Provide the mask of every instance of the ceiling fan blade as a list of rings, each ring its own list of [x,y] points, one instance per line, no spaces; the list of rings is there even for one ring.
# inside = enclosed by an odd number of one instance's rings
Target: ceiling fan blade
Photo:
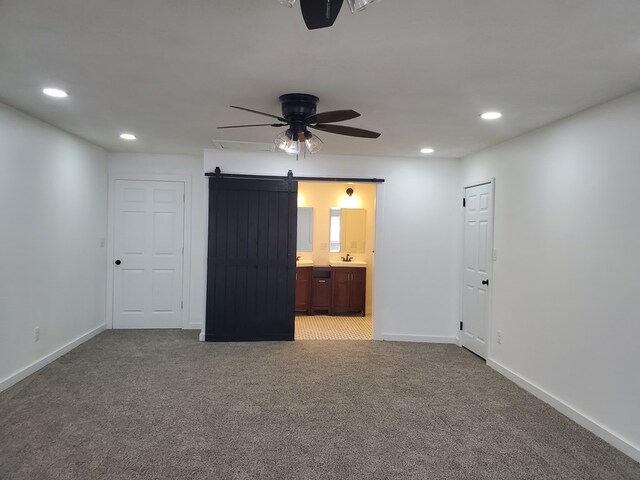
[[[233,108],[258,114],[261,115],[266,116],[277,119],[281,122],[285,122],[287,121],[283,118],[278,116],[263,112],[238,106],[231,105],[230,107]]]
[[[317,124],[309,127],[309,128],[318,129],[326,132],[343,135],[357,137],[366,138],[370,138],[374,139],[380,137],[381,134],[377,132],[362,129],[340,125],[321,124]]]
[[[281,124],[275,123],[273,124],[250,124],[242,125],[224,126],[216,127],[218,129],[243,128],[246,127],[271,126],[272,127],[282,127],[287,125],[285,124]]]
[[[343,3],[343,0],[300,0],[301,9],[304,21],[309,30],[324,28],[329,27],[333,25],[339,13]]]
[[[306,124],[325,123],[331,123],[343,121],[353,119],[358,117],[361,115],[353,110],[349,109],[350,110],[341,110],[324,112],[313,115],[308,117],[304,120]]]

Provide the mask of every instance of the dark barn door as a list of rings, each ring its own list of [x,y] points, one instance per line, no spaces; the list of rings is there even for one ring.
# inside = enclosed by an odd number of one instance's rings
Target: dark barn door
[[[206,328],[205,337],[207,341],[237,341],[294,340],[295,302],[295,284],[297,217],[297,182],[290,179],[247,179],[210,177]]]

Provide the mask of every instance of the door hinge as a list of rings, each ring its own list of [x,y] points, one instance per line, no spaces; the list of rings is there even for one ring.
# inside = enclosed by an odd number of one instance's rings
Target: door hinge
[[[464,330],[463,329],[463,323],[461,320],[460,325],[460,331]]]
[[[463,198],[463,202],[461,203],[463,203],[463,207],[466,207],[466,198]]]
[[[181,301],[181,309],[183,309],[183,301]]]

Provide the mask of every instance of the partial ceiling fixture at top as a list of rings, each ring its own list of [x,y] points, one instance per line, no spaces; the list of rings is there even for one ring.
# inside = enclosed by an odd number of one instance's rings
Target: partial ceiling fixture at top
[[[300,0],[301,11],[307,28],[311,30],[329,27],[333,25],[342,7],[343,0]],[[360,12],[370,4],[379,0],[346,0],[352,13]],[[279,0],[280,4],[290,7],[294,6],[297,0]]]

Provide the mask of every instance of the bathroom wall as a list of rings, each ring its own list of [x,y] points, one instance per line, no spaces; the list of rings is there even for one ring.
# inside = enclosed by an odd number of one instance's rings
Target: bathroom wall
[[[362,208],[366,210],[366,228],[365,253],[354,254],[350,252],[356,261],[367,261],[366,298],[366,310],[370,314],[372,306],[372,295],[375,237],[376,185],[371,183],[353,184],[330,182],[299,182],[298,206],[314,208],[313,245],[313,252],[299,252],[301,259],[312,260],[316,266],[329,265],[330,260],[339,260],[347,253],[329,253],[329,242],[330,208]],[[346,193],[346,188],[351,188],[355,191],[350,198]]]

